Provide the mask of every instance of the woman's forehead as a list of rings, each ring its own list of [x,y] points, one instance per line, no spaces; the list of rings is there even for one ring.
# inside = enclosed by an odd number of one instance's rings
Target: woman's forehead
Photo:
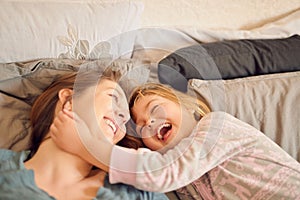
[[[100,80],[98,85],[97,88],[97,93],[100,93],[107,90],[112,90],[114,94],[115,94],[122,97],[126,98],[125,94],[123,90],[120,85],[116,82],[109,79],[103,79],[101,80]]]
[[[101,79],[98,84],[97,87],[100,90],[106,89],[121,90],[121,89],[122,88],[118,87],[118,83],[109,79]]]

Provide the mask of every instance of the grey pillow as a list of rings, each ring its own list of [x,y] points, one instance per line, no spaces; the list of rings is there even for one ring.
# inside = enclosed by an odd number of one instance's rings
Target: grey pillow
[[[37,96],[41,94],[53,81],[64,74],[76,71],[84,65],[88,71],[94,67],[94,65],[89,65],[94,62],[100,63],[100,66],[108,66],[108,64],[121,69],[122,73],[125,74],[133,68],[134,61],[130,59],[117,59],[111,62],[111,59],[104,59],[92,61],[84,60],[62,59],[41,59],[43,60],[29,61],[25,63],[19,62],[4,64],[0,64],[0,106],[1,110],[0,121],[0,148],[5,148],[12,149],[17,151],[21,150],[28,149],[28,144],[30,137],[30,120],[29,118],[32,105]],[[125,76],[122,80],[128,83]]]
[[[188,80],[194,78],[206,80],[227,79],[238,78],[250,76],[293,71],[300,70],[300,35],[295,35],[288,38],[278,39],[264,39],[242,40],[235,40],[223,41],[193,45],[179,49],[161,60],[158,64],[158,77],[161,83],[168,84],[181,91],[185,92],[186,90]]]
[[[78,67],[83,61],[68,60],[62,59],[39,60],[23,63],[19,62],[6,64],[0,64],[0,106],[1,110],[0,121],[0,130],[1,128],[0,137],[0,148],[5,148],[12,149],[17,151],[27,149],[28,145],[30,129],[30,120],[29,118],[31,107],[36,97],[45,89],[58,77],[63,75],[63,74],[78,70]]]
[[[252,125],[267,135],[267,136],[278,144],[293,157],[299,161],[300,161],[300,125],[299,121],[300,117],[300,111],[299,107],[300,97],[300,92],[299,88],[300,82],[300,71],[296,72],[280,73],[275,74],[255,76],[244,78],[240,78],[229,80],[207,80],[193,79],[189,81],[188,89],[188,93],[200,95],[211,107],[213,111],[224,111]]]

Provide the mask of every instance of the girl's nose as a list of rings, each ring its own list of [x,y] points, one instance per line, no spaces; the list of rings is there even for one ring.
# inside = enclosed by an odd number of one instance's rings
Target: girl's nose
[[[147,125],[150,129],[152,127],[155,122],[156,121],[152,118],[149,118],[148,123],[147,121]]]

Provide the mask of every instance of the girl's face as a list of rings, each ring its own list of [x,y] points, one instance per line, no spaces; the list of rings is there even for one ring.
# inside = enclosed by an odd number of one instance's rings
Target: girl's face
[[[102,79],[96,90],[95,97],[95,106],[94,104],[95,112],[100,128],[107,139],[111,142],[115,144],[121,140],[125,136],[126,130],[125,124],[129,119],[129,113],[127,100],[125,95],[123,91],[119,85],[115,82],[107,79]]]
[[[162,150],[170,148],[177,144],[182,138],[189,135],[196,124],[196,122],[191,112],[180,106],[180,104],[174,102],[168,99],[155,95],[147,95],[141,97],[137,100],[132,108],[132,112],[134,120],[136,124],[136,129],[137,133],[142,139],[145,145],[152,150]]]

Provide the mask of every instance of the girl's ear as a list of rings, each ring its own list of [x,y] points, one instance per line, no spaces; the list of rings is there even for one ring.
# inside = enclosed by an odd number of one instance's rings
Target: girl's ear
[[[62,109],[66,109],[71,111],[72,109],[72,99],[73,91],[72,89],[64,88],[66,89],[61,89],[58,94],[59,100],[62,105]]]

